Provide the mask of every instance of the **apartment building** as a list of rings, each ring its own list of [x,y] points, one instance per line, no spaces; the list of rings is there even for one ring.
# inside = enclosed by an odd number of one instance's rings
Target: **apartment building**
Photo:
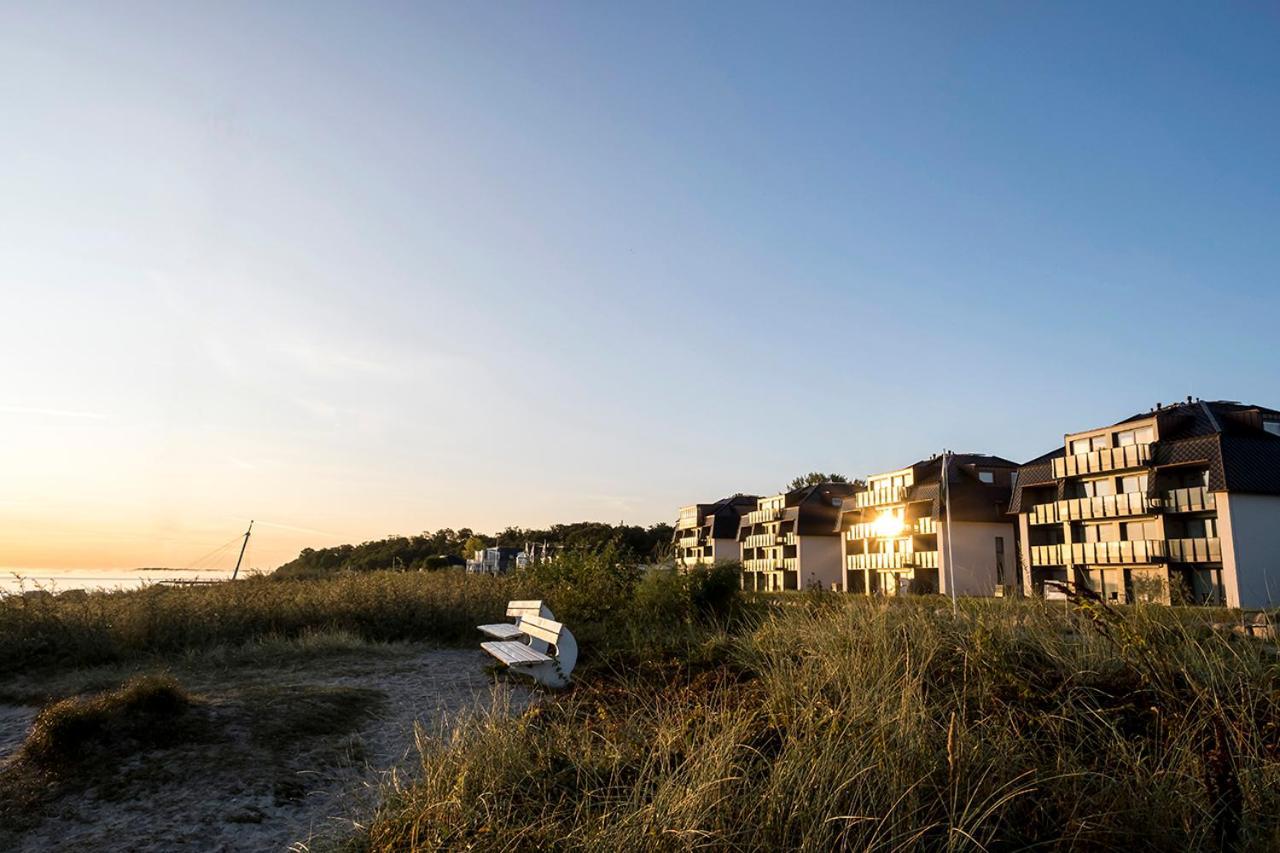
[[[677,567],[684,569],[721,562],[732,562],[742,559],[738,534],[741,516],[756,509],[758,496],[737,494],[712,503],[689,505],[681,508],[673,533],[673,542]]]
[[[855,494],[854,484],[828,482],[758,499],[755,509],[742,517],[737,538],[742,549],[743,585],[746,589],[765,591],[806,589],[811,587],[840,588],[842,583],[840,538],[836,526],[842,501]]]
[[[1050,579],[1085,584],[1113,603],[1140,600],[1222,603],[1235,607],[1269,607],[1280,603],[1280,410],[1226,401],[1205,401],[1189,398],[1183,403],[1155,408],[1112,425],[1066,434],[1063,446],[1020,467],[1010,506],[1019,526],[1019,554],[1026,588],[1040,594]]]
[[[997,456],[978,454],[949,454],[945,465],[950,508],[949,525],[943,491],[944,456],[935,456],[901,469],[868,477],[867,487],[845,502],[836,524],[842,545],[843,589],[863,594],[951,593],[953,580],[957,595],[991,595],[999,588],[1016,585],[1015,528],[1006,514],[1017,463]]]

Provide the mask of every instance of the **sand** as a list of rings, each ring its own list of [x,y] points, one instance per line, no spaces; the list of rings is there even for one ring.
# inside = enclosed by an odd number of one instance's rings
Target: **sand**
[[[72,791],[47,806],[38,825],[17,834],[0,827],[0,850],[88,849],[102,851],[257,851],[322,849],[351,834],[355,823],[372,813],[385,772],[413,773],[418,763],[414,728],[445,735],[463,715],[494,706],[519,714],[530,703],[532,692],[522,686],[496,682],[484,669],[486,657],[477,650],[401,649],[369,655],[352,654],[275,667],[178,674],[180,681],[200,697],[198,711],[217,735],[199,742],[128,756],[88,790]],[[318,707],[327,726],[348,702],[376,708],[376,716],[354,723],[349,731],[302,736],[288,728],[289,719]],[[36,709],[30,706],[0,705],[0,763],[21,743]],[[264,742],[263,716],[286,727]]]

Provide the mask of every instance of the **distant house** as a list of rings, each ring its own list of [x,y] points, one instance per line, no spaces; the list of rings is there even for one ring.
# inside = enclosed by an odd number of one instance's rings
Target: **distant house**
[[[738,494],[712,503],[689,505],[681,508],[673,533],[676,565],[681,569],[688,569],[695,566],[738,561],[741,557],[741,546],[737,539],[741,516],[754,510],[758,501],[758,497]]]
[[[794,590],[816,587],[825,589],[842,588],[841,539],[837,526],[842,502],[857,491],[854,484],[827,482],[757,499],[756,509],[742,516],[737,539],[742,549],[743,585],[746,589],[760,591]]]
[[[523,553],[522,549],[515,547],[490,547],[476,550],[471,559],[467,560],[466,571],[472,573],[505,574],[517,567],[519,557]]]

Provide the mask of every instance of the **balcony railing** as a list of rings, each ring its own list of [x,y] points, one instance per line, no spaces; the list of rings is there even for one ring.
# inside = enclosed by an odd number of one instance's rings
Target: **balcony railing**
[[[769,547],[783,544],[784,537],[778,534],[770,533],[763,534],[754,534],[747,537],[744,542],[744,546],[748,548]]]
[[[1075,476],[1141,467],[1149,465],[1151,461],[1151,444],[1139,444],[1120,447],[1106,448],[1085,453],[1056,458],[1052,462],[1053,474],[1056,479]]]
[[[693,536],[681,537],[677,542],[678,547],[685,549],[697,547],[699,543],[699,537],[695,535]]]
[[[1077,565],[1092,564],[1116,564],[1145,563],[1160,560],[1166,557],[1167,551],[1164,540],[1131,540],[1125,541],[1086,543],[1074,543],[1070,546],[1072,563]]]
[[[857,540],[873,538],[898,538],[910,535],[929,535],[936,534],[937,530],[936,520],[931,517],[924,516],[903,527],[897,532],[886,534],[880,530],[875,522],[865,522],[852,525],[846,533],[846,538],[850,540]]]
[[[780,520],[784,511],[780,508],[769,509],[757,510],[747,514],[745,520],[746,524],[751,525],[765,523]]]
[[[1049,566],[1066,565],[1066,547],[1062,544],[1053,544],[1049,545],[1031,545],[1030,563],[1034,566]]]
[[[799,567],[799,562],[798,558],[785,558],[782,562],[783,569],[787,571],[797,571]]]
[[[1085,519],[1118,519],[1127,515],[1147,515],[1155,511],[1146,495],[1141,492],[1126,492],[1122,494],[1102,494],[1098,497],[1074,498],[1045,505],[1052,507],[1052,516],[1052,521],[1038,521],[1038,524],[1050,524],[1054,521],[1079,521]]]
[[[907,488],[902,486],[895,486],[857,492],[854,497],[854,507],[861,508],[903,502],[906,498]]]
[[[914,552],[882,553],[871,553],[850,555],[847,559],[847,567],[851,570],[886,570],[920,568],[938,568],[938,551],[916,551]]]
[[[1164,493],[1164,511],[1169,512],[1187,512],[1216,510],[1216,499],[1215,494],[1204,487],[1194,487],[1170,490]]]
[[[1179,538],[1167,540],[1168,557],[1171,561],[1182,562],[1220,562],[1222,558],[1219,538]]]
[[[778,571],[783,569],[783,560],[767,559],[751,559],[743,561],[743,568],[747,571]]]

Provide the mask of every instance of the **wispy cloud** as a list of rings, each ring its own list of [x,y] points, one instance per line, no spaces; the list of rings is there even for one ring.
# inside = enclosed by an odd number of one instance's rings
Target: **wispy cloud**
[[[44,408],[0,406],[0,414],[8,414],[47,417],[56,417],[101,420],[106,420],[109,416],[104,413]]]

